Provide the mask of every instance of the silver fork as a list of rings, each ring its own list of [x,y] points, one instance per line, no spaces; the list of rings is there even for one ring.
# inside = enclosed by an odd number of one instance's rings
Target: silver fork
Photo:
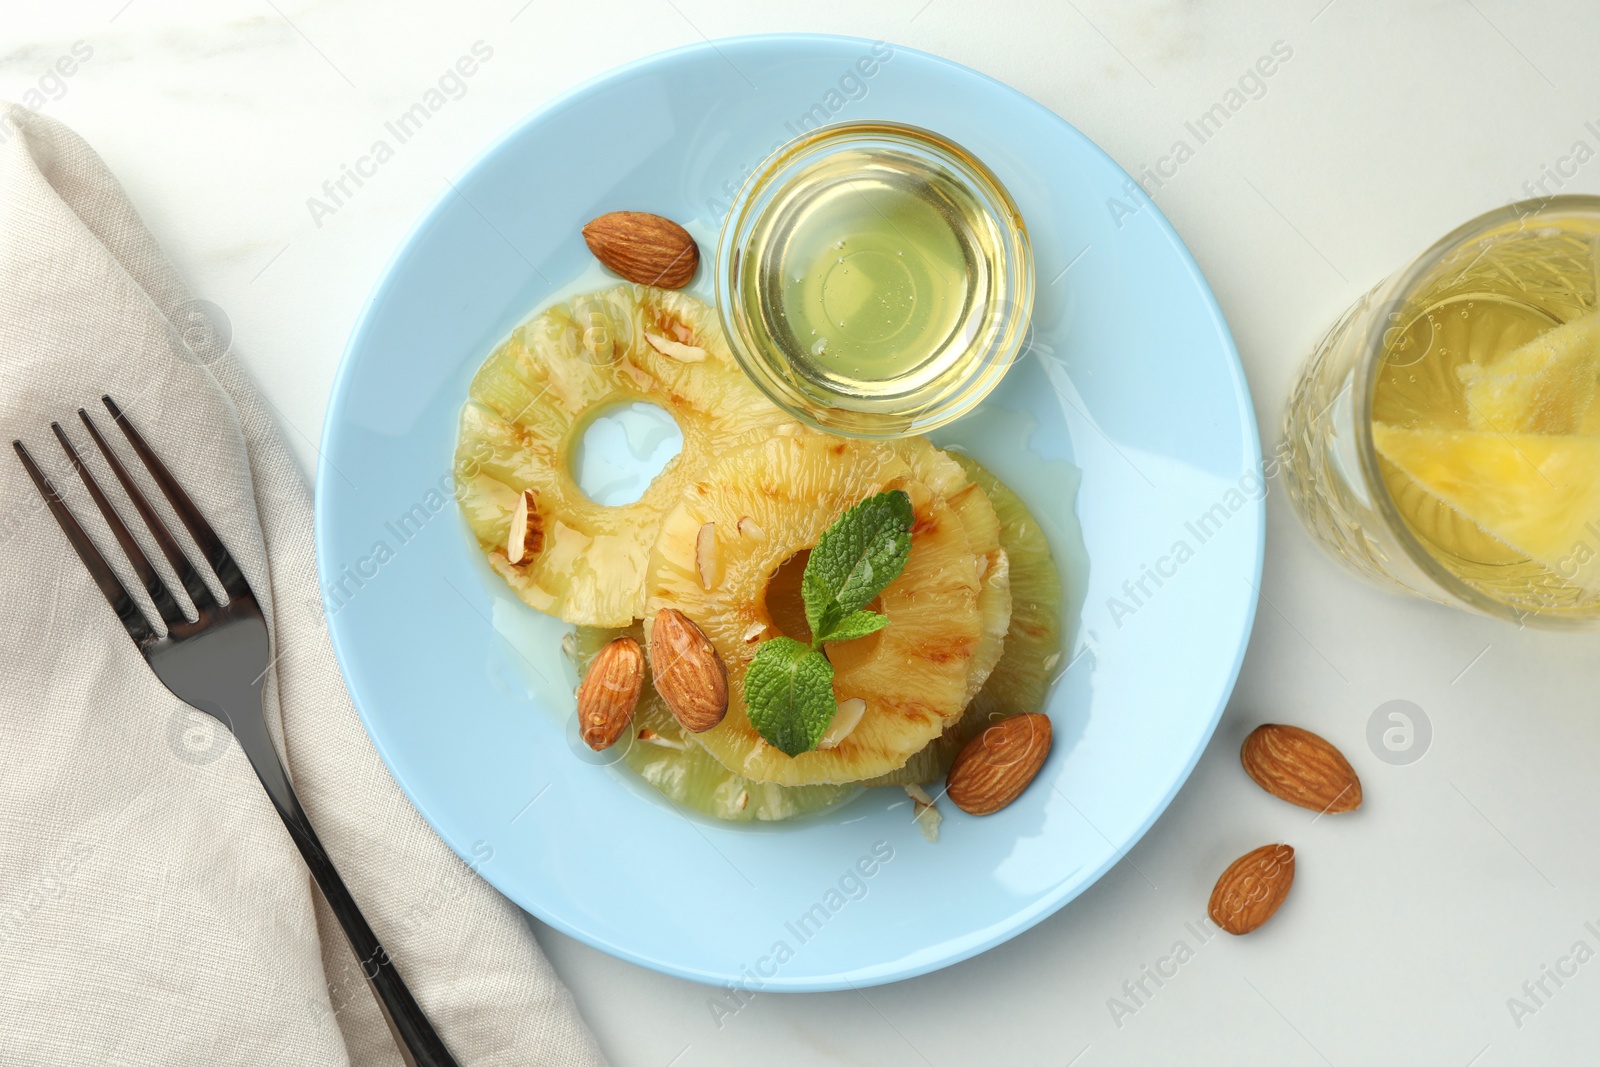
[[[228,600],[219,603],[83,408],[77,414],[179,580],[198,617],[190,621],[78,454],[58,422],[51,427],[166,626],[164,636],[149,621],[19,439],[12,444],[65,535],[157,677],[182,701],[218,719],[237,739],[349,939],[406,1062],[414,1067],[456,1067],[456,1063],[412,996],[324,850],[294,792],[266,728],[262,705],[263,681],[272,664],[267,628],[259,605],[235,561],[190,498],[109,396],[101,400],[187,530],[226,594]]]

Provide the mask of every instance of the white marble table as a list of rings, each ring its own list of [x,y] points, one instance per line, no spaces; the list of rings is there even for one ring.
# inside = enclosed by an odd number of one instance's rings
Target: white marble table
[[[1135,172],[1151,167],[1151,189],[1208,274],[1240,344],[1268,447],[1278,440],[1282,405],[1308,346],[1359,293],[1458,222],[1530,191],[1600,191],[1600,8],[1588,1],[1379,0],[1065,0],[814,0],[806,5],[765,0],[474,0],[406,9],[369,0],[97,0],[49,5],[7,0],[0,96],[37,104],[77,128],[105,157],[198,293],[225,308],[243,351],[309,471],[337,358],[368,287],[414,217],[485,143],[548,97],[615,64],[707,36],[791,29],[851,33],[931,50],[989,73],[1053,107]],[[719,1026],[707,1004],[718,991],[636,969],[540,927],[540,938],[617,1065],[782,1064],[1527,1063],[1594,1062],[1600,950],[1600,660],[1596,638],[1522,631],[1366,588],[1318,552],[1275,481],[1268,502],[1269,543],[1262,608],[1237,691],[1209,751],[1169,811],[1126,860],[1064,911],[1003,947],[931,976],[859,993],[761,996]],[[1320,819],[1265,796],[1238,770],[1238,742],[1263,719],[1311,725],[1344,747],[1365,778],[1367,802],[1358,815]],[[1269,927],[1246,939],[1192,934],[1218,870],[1247,846],[1283,838],[1301,849],[1293,898]],[[495,50],[467,89],[333,212],[315,219],[306,202],[364,153],[385,124],[479,39]],[[1389,700],[1413,701],[1433,724],[1429,751],[1410,766],[1381,762],[1365,742],[1368,717]],[[1246,100],[1203,144],[1186,125],[1238,87]],[[1144,975],[1181,940],[1193,954],[1159,985]],[[1260,89],[1239,79],[1274,48],[1287,57]]]

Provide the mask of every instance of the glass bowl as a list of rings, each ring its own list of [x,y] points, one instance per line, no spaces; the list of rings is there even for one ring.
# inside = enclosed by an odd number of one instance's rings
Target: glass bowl
[[[989,169],[961,146],[924,128],[888,122],[851,122],[817,128],[780,147],[750,176],[735,199],[721,233],[715,271],[717,303],[732,351],[747,375],[777,405],[813,427],[848,436],[883,438],[922,434],[970,412],[999,382],[1023,346],[1034,296],[1033,254],[1022,218],[1009,193]]]

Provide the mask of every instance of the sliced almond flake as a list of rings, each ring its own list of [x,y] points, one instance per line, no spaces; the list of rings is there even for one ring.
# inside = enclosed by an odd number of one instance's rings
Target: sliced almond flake
[[[751,623],[742,636],[745,643],[751,643],[758,639],[767,629],[767,624],[758,620]]]
[[[939,829],[942,817],[933,799],[922,786],[915,784],[908,784],[904,788],[913,801],[914,813],[913,818],[925,839],[931,843],[937,843],[939,838]]]
[[[1056,665],[1060,662],[1061,656],[1060,652],[1055,652],[1046,657],[1042,664],[1043,668],[1046,672],[1053,670]]]
[[[701,526],[696,539],[696,567],[703,589],[710,591],[716,583],[718,563],[715,526],[715,522],[707,522]]]
[[[689,363],[699,363],[704,361],[708,354],[705,349],[666,338],[646,331],[645,336],[648,343],[660,353],[680,362]]]
[[[749,794],[747,790],[742,790],[735,802],[734,806],[735,812],[742,812],[747,806],[749,799]]]
[[[679,341],[685,344],[691,343],[694,336],[692,330],[684,323],[675,320],[670,323],[670,329],[675,338]]]
[[[519,563],[525,556],[527,547],[531,490],[525,490],[519,496],[514,507],[508,531],[506,550],[507,562],[514,564]]]
[[[817,745],[818,750],[828,750],[837,747],[855,728],[861,720],[867,705],[863,698],[856,697],[839,702],[833,721]]]
[[[671,740],[663,737],[649,728],[644,728],[639,731],[637,736],[640,741],[661,747],[681,751],[687,751],[688,747],[686,743]]]
[[[739,533],[754,540],[761,540],[765,538],[764,530],[748,516],[743,516],[736,522],[736,528]]]

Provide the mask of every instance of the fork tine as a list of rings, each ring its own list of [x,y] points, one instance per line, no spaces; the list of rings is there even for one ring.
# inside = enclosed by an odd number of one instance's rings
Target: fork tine
[[[163,620],[169,627],[186,620],[183,611],[147,558],[143,551],[76,451],[59,423],[52,423],[51,427],[67,456],[141,582],[145,587]]]
[[[233,558],[185,491],[112,399],[107,394],[102,401],[188,530],[230,597],[254,598],[249,586]]]
[[[85,410],[80,408],[78,413],[92,438],[125,491],[198,610],[203,611],[217,603],[209,588],[183,552],[145,496]]]
[[[20,460],[46,502],[53,516],[130,635],[140,648],[160,638],[108,564],[67,507],[52,483],[38,467],[20,440],[14,440],[13,445]]]

